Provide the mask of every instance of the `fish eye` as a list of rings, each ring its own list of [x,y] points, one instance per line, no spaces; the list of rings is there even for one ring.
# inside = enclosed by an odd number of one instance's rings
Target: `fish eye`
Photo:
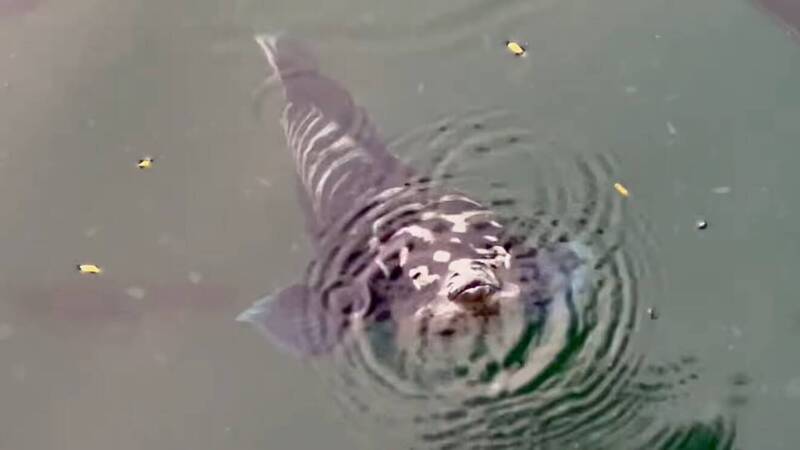
[[[489,228],[490,224],[487,222],[479,222],[471,225],[472,229],[476,231],[483,231]]]
[[[437,222],[437,223],[433,225],[432,230],[433,233],[437,234],[441,234],[445,232],[449,229],[449,227],[446,223],[442,222]]]

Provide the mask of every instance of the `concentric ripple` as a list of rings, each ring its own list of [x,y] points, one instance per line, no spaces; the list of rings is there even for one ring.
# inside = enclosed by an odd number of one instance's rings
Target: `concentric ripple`
[[[430,175],[423,183],[465,191],[502,215],[510,239],[540,249],[538,258],[559,258],[557,248],[579,255],[582,267],[571,272],[567,288],[553,293],[553,302],[522,331],[492,330],[449,354],[409,355],[393,347],[390,328],[375,324],[350,335],[333,359],[319,365],[359,424],[373,430],[376,423],[408,439],[413,448],[694,448],[685,443],[716,443],[711,448],[730,448],[733,437],[733,425],[721,420],[712,424],[669,424],[659,414],[659,405],[677,395],[676,372],[652,370],[637,342],[644,316],[640,299],[653,293],[643,292],[639,285],[658,286],[657,248],[646,222],[613,187],[618,163],[609,155],[579,156],[518,126],[509,126],[510,116],[500,111],[481,111],[445,119],[392,141],[391,149],[419,170],[426,168]]]

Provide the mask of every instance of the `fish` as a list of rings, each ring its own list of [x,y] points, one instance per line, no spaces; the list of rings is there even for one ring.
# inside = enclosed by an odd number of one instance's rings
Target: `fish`
[[[470,339],[497,329],[520,334],[532,318],[541,317],[554,297],[580,288],[578,273],[585,268],[586,257],[578,247],[538,248],[526,244],[524,238],[511,233],[497,213],[466,193],[439,185],[422,170],[411,167],[391,153],[366,111],[343,85],[322,73],[316,56],[305,42],[284,32],[254,36],[271,71],[266,83],[278,86],[282,96],[281,125],[296,168],[297,192],[314,254],[301,278],[289,286],[266,295],[238,315],[237,321],[249,324],[280,349],[302,359],[326,356],[347,342],[372,336],[372,329],[389,330],[393,346],[410,351],[447,347],[455,340]]]

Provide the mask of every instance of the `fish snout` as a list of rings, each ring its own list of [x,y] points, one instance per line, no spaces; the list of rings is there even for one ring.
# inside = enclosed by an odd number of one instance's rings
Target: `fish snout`
[[[487,264],[480,264],[480,261],[476,261],[476,263],[470,266],[470,270],[463,272],[453,272],[448,277],[446,286],[447,290],[447,298],[451,301],[465,305],[480,303],[501,288],[500,284],[491,267]]]

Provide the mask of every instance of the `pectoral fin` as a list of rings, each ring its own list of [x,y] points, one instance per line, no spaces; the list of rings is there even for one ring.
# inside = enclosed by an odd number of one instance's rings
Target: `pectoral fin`
[[[236,321],[248,323],[254,327],[271,342],[284,351],[298,357],[317,356],[329,352],[334,345],[330,340],[324,338],[323,317],[313,311],[309,289],[305,285],[295,284],[276,293],[265,296],[256,302],[237,317]]]

